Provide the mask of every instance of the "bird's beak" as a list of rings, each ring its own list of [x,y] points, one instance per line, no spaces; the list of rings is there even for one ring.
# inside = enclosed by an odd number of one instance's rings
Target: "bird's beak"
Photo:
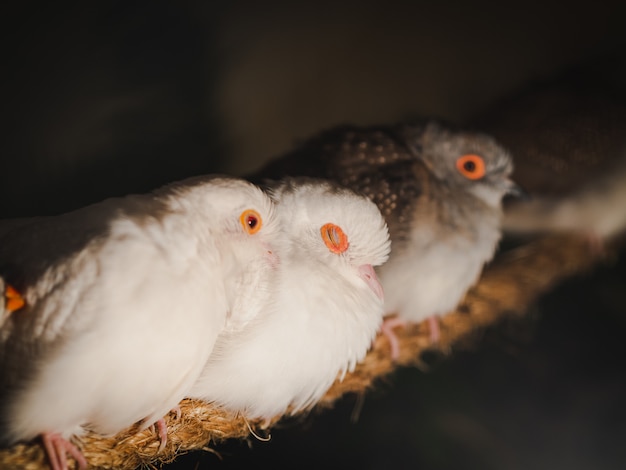
[[[370,264],[365,264],[358,267],[359,275],[378,297],[382,300],[384,300],[383,288],[380,282],[372,265]]]
[[[524,189],[512,180],[508,179],[506,180],[505,195],[509,195],[522,200],[527,200],[531,199],[530,194]]]

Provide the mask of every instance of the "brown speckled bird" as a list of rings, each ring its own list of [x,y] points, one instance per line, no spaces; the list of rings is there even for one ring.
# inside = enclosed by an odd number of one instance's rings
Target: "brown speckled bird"
[[[389,228],[392,245],[390,260],[378,270],[385,293],[385,308],[388,315],[397,314],[396,318],[388,318],[383,325],[383,331],[390,339],[393,358],[398,356],[398,346],[391,329],[398,325],[430,319],[432,341],[438,341],[439,333],[436,317],[451,312],[478,278],[484,264],[492,258],[500,238],[501,203],[504,194],[517,192],[518,188],[508,177],[513,168],[510,154],[492,138],[484,134],[452,130],[433,120],[418,124],[401,124],[385,127],[340,127],[324,132],[283,157],[270,163],[249,179],[260,183],[268,179],[277,179],[286,175],[328,178],[365,195],[375,202],[385,218]]]
[[[577,232],[587,234],[595,247],[626,232],[626,112],[626,83],[608,80],[614,70],[610,61],[565,71],[552,78],[537,82],[516,91],[490,107],[472,120],[475,126],[495,137],[509,149],[515,157],[515,180],[533,195],[531,199],[522,201],[506,201],[503,223],[504,233],[522,237],[553,232]]]

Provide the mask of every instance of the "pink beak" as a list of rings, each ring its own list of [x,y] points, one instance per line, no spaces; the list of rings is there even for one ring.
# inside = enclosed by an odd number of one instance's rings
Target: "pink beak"
[[[383,288],[380,282],[372,265],[370,264],[366,264],[358,267],[359,275],[380,299],[384,300]]]

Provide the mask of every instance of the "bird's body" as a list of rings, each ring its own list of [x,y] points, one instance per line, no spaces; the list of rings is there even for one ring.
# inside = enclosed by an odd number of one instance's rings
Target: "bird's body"
[[[527,200],[507,201],[502,225],[504,234],[524,238],[555,232],[568,232],[586,234],[600,244],[621,237],[626,231],[626,102],[623,83],[607,81],[606,77],[619,75],[611,63],[602,61],[587,67],[568,69],[545,80],[535,82],[513,92],[490,106],[473,119],[477,126],[497,138],[516,156],[515,178],[533,197]],[[596,72],[603,67],[612,72],[605,76]]]
[[[434,121],[423,124],[380,127],[342,127],[325,132],[283,157],[271,163],[252,178],[256,181],[288,175],[302,175],[328,178],[365,195],[375,202],[385,217],[393,244],[390,259],[378,270],[385,292],[385,307],[387,315],[396,313],[402,322],[416,322],[452,311],[471,286],[477,281],[484,264],[493,257],[500,237],[501,201],[504,194],[515,189],[508,177],[512,169],[511,156],[488,135],[448,130]]]
[[[229,306],[233,301],[232,284],[240,284],[250,266],[269,257],[266,246],[246,234],[238,217],[247,209],[256,209],[271,232],[271,201],[255,186],[239,180],[220,178],[196,178],[162,188],[150,194],[111,199],[67,214],[40,219],[5,233],[0,241],[0,275],[12,281],[25,300],[26,307],[9,315],[0,329],[1,406],[0,437],[5,445],[54,431],[66,439],[86,428],[102,434],[113,434],[140,420],[150,425],[176,407],[199,374],[214,345],[216,337],[228,321]]]
[[[454,310],[470,286],[478,280],[484,264],[493,257],[500,237],[498,214],[488,208],[477,206],[470,211],[456,213],[451,218],[443,217],[438,221],[439,226],[435,227],[428,223],[417,222],[406,243],[393,253],[388,266],[382,266],[379,271],[386,295],[386,313],[397,313],[400,318],[412,322],[419,322],[434,315],[441,316]],[[442,208],[440,214],[446,210]]]
[[[323,182],[297,183],[291,181],[272,188],[272,196],[276,203],[277,217],[287,235],[285,243],[280,249],[279,272],[271,300],[248,326],[221,336],[205,369],[190,396],[213,402],[235,412],[242,412],[246,417],[270,419],[288,410],[294,412],[308,407],[318,401],[336,379],[352,369],[365,355],[382,321],[383,313],[382,291],[373,268],[386,260],[389,249],[387,229],[380,213],[370,201],[351,192]]]

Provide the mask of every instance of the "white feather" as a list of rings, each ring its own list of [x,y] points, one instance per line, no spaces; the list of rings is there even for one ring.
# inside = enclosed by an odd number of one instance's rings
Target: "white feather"
[[[289,408],[294,412],[317,402],[337,378],[355,366],[365,355],[382,321],[383,302],[358,274],[358,266],[364,264],[378,265],[386,261],[390,247],[386,225],[374,203],[347,190],[339,190],[323,182],[297,183],[290,181],[274,188],[272,195],[277,202],[276,212],[288,238],[280,248],[280,262],[271,300],[265,304],[262,312],[242,330],[225,333],[219,338],[212,355],[190,396],[213,402],[251,418],[260,417],[268,419],[284,412]],[[331,253],[321,239],[320,228],[330,222],[339,225],[348,236],[350,245],[343,254]]]
[[[90,229],[88,220],[96,220],[114,206],[115,217],[79,251],[52,264],[24,293],[28,308],[14,312],[2,328],[3,338],[0,361],[2,371],[3,421],[2,438],[6,442],[30,439],[44,432],[58,432],[67,438],[84,426],[104,434],[115,433],[140,420],[144,420],[146,426],[162,417],[178,404],[199,375],[227,318],[234,296],[228,289],[240,283],[239,278],[248,276],[248,270],[273,269],[273,255],[268,255],[272,231],[276,229],[272,201],[256,187],[242,180],[219,178],[194,178],[164,188],[149,195],[107,201],[46,222],[62,228],[71,219],[73,229]],[[254,235],[244,233],[238,216],[247,208],[256,209],[263,219],[262,231]],[[7,232],[2,240],[22,250],[31,248],[18,240],[23,232]],[[12,256],[5,250],[0,253],[0,263]],[[250,282],[242,287],[254,291],[256,284]],[[49,246],[49,251],[62,250],[62,246]],[[27,370],[27,375],[16,372],[17,367]],[[37,224],[22,229],[37,230]],[[29,265],[20,268],[28,274]]]

